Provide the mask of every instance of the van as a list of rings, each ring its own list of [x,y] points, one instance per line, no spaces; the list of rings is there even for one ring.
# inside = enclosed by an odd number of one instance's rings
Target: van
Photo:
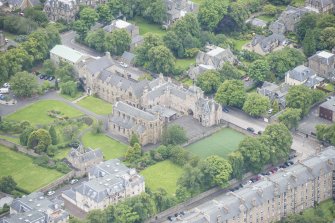
[[[0,88],[0,93],[3,94],[9,93],[9,89],[7,88]]]

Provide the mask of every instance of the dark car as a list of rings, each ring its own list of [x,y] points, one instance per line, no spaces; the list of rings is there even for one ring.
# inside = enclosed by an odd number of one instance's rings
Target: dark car
[[[229,113],[229,110],[226,108],[224,106],[222,110],[227,113]]]
[[[257,134],[260,135],[262,134],[262,131],[258,131]]]
[[[47,75],[42,74],[38,77],[41,79],[45,79],[43,78]]]
[[[253,133],[254,132],[256,131],[251,127],[248,127],[247,130],[248,131]]]
[[[50,81],[54,80],[56,78],[53,76],[51,76],[47,79]]]
[[[43,79],[46,80],[48,80],[49,76],[45,75]]]

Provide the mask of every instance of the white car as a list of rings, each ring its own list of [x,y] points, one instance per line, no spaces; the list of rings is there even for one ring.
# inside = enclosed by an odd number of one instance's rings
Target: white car
[[[71,186],[72,185],[78,182],[78,179],[72,179],[70,182]]]
[[[54,193],[55,195],[55,191],[48,191],[47,194],[49,196],[53,195]]]
[[[4,83],[3,87],[6,88],[10,88],[10,84],[8,83]]]
[[[271,114],[273,111],[273,109],[269,109],[268,112],[268,114]]]
[[[129,66],[127,64],[123,62],[119,62],[119,63],[122,67],[127,68]]]

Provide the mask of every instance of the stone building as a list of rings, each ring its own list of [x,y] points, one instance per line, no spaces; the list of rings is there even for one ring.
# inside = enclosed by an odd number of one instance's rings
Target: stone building
[[[310,10],[319,13],[334,13],[335,11],[335,0],[305,0],[305,7]]]
[[[44,5],[44,11],[46,14],[49,20],[53,21],[57,21],[62,20],[66,22],[71,22],[75,20],[76,15],[79,11],[79,2],[75,0],[47,0]]]
[[[335,99],[333,96],[332,98],[326,101],[319,106],[319,117],[326,119],[333,122],[335,121]]]
[[[40,0],[5,0],[4,3],[5,3],[4,5],[8,6],[8,7],[10,11],[19,10],[23,11],[24,10],[27,8],[36,6],[41,5],[41,4]]]
[[[86,212],[96,209],[104,209],[109,206],[117,203],[127,198],[139,195],[145,191],[145,185],[144,178],[138,174],[135,169],[130,169],[117,159],[113,159],[104,162],[90,169],[88,176],[88,181],[82,183],[78,186],[70,189],[62,193],[62,198],[73,205]]]
[[[275,99],[282,110],[283,109],[286,107],[286,101],[285,97],[288,92],[289,86],[290,85],[284,84],[280,85],[280,86],[274,83],[269,82],[265,81],[262,86],[263,87],[257,88],[257,92],[260,94],[269,98],[272,103]]]
[[[43,193],[39,192],[35,192],[28,195],[15,199],[12,203],[10,207],[10,216],[0,219],[0,223],[24,223],[28,222],[41,223],[65,223],[69,221],[69,215],[63,208],[64,204],[63,201],[56,199],[52,200],[52,201],[45,197]]]
[[[233,192],[224,193],[216,197],[212,200],[202,203],[189,211],[185,211],[185,215],[176,217],[173,222],[202,223],[210,223],[214,222],[219,223],[235,223],[246,222],[251,223],[272,222],[276,222],[293,213],[299,213],[305,209],[312,207],[316,204],[328,199],[334,198],[335,184],[333,181],[334,177],[335,147],[329,147],[320,153],[297,163],[272,175],[265,177],[259,181],[251,184]]]
[[[323,83],[324,79],[325,78],[320,77],[311,69],[303,65],[300,65],[285,73],[285,83],[292,86],[297,85],[304,85],[310,88],[314,89],[322,83]]]
[[[171,78],[164,78],[162,74],[158,78],[151,81],[146,80],[136,81],[129,75],[125,75],[119,72],[115,69],[116,63],[107,55],[97,60],[90,60],[81,65],[79,71],[79,76],[83,81],[89,94],[95,94],[104,100],[114,104],[120,101],[124,102],[133,107],[124,112],[124,116],[130,117],[133,115],[126,113],[131,111],[134,114],[150,113],[155,116],[160,115],[159,119],[167,122],[178,117],[185,115],[190,115],[197,120],[204,126],[209,127],[220,123],[222,114],[222,108],[219,104],[215,103],[213,99],[205,99],[203,92],[200,88],[193,86],[187,89],[180,85],[172,82]],[[118,125],[112,118],[116,118],[118,113],[114,112],[110,117],[110,122],[109,126],[113,132],[128,138],[128,141],[132,132],[137,133],[141,133],[137,129],[137,124],[133,120],[127,121],[127,127],[125,128],[124,120]],[[155,139],[151,139],[149,135],[144,132],[138,135],[143,145],[147,143],[154,143],[158,142],[160,134],[154,134]],[[151,118],[157,121],[157,126],[162,129],[164,124],[160,124],[156,118]],[[150,126],[150,121],[142,119],[142,122],[146,121],[145,126]],[[123,106],[124,103],[117,104]]]
[[[308,10],[304,8],[298,8],[290,6],[288,6],[285,11],[283,11],[277,20],[271,24],[270,23],[269,30],[273,32],[271,33],[278,34],[283,34],[287,32],[291,32],[295,31],[296,24],[298,23],[303,15],[308,12]]]
[[[53,63],[57,65],[59,65],[60,62],[64,62],[68,63],[72,65],[76,68],[77,64],[78,64],[85,59],[89,57],[85,55],[80,52],[68,47],[64,45],[57,45],[53,47],[50,52],[50,58]]]
[[[84,148],[83,145],[79,145],[79,147],[77,148],[72,148],[67,157],[68,162],[75,168],[80,171],[84,173],[88,171],[91,167],[103,161],[103,155],[100,149],[94,150],[90,148]]]
[[[255,35],[251,42],[243,47],[243,49],[256,52],[257,53],[261,55],[265,55],[274,51],[276,51],[284,48],[284,47],[289,45],[289,41],[284,35],[280,34],[273,34],[271,35],[266,37],[262,35]]]
[[[193,12],[197,10],[197,6],[192,1],[184,0],[165,0],[165,2],[167,10],[167,17],[165,23],[164,21],[164,25],[166,28],[173,24],[175,21],[183,17],[188,13]]]
[[[196,57],[196,66],[190,69],[189,71],[189,75],[192,79],[196,79],[198,75],[208,70],[219,69],[223,66],[223,64],[227,62],[233,64],[237,64],[238,62],[237,57],[232,53],[230,49],[224,49],[220,47],[212,45],[207,45],[204,51],[199,51],[199,52]]]
[[[308,66],[318,74],[326,79],[334,81],[335,71],[335,55],[332,53],[325,51],[321,51],[308,58]]]

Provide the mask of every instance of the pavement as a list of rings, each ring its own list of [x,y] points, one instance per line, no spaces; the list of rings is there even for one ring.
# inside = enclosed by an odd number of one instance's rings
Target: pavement
[[[61,42],[62,44],[80,52],[84,54],[88,55],[92,57],[100,57],[104,55],[103,53],[100,53],[75,41],[76,34],[75,31],[69,31],[61,34]]]
[[[323,118],[319,117],[319,106],[314,106],[310,111],[302,120],[299,125],[298,130],[300,132],[307,134],[312,134],[310,133],[316,134],[316,125],[322,124],[326,124],[328,125],[333,124],[332,122]]]

